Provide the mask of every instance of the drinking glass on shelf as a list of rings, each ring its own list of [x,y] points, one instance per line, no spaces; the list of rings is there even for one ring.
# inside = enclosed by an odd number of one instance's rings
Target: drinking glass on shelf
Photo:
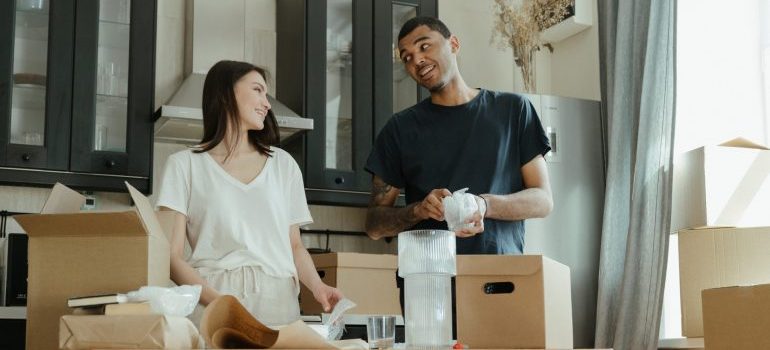
[[[41,146],[43,145],[42,136],[40,133],[36,132],[25,132],[24,135],[24,144],[31,145],[36,145]]]
[[[106,126],[97,124],[95,137],[94,142],[94,150],[106,150],[108,147],[108,138],[109,128]]]

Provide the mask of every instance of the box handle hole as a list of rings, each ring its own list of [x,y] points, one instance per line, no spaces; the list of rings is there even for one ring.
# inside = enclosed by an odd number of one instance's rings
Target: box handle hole
[[[485,294],[511,294],[515,289],[515,285],[511,282],[488,282],[490,283],[485,283],[483,289]]]
[[[323,270],[319,270],[317,271],[320,278],[323,279],[325,276],[325,271]]]

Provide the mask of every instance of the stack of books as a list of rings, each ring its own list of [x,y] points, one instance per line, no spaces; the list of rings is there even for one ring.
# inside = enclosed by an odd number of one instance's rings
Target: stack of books
[[[68,307],[73,308],[73,314],[80,315],[131,315],[154,314],[148,302],[128,302],[127,297],[123,294],[114,294],[98,295],[94,296],[74,297],[67,300]]]

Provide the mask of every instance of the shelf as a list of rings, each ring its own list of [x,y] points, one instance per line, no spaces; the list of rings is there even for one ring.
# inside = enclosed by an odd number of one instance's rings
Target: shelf
[[[102,21],[99,22],[99,42],[98,44],[99,48],[108,48],[125,50],[127,53],[129,49],[130,33],[130,25],[123,23],[111,21]]]
[[[15,84],[13,87],[12,104],[13,108],[16,109],[44,110],[45,106],[45,99],[46,89],[44,86],[27,84]]]
[[[542,40],[549,43],[553,43],[561,41],[582,31],[590,27],[593,23],[593,18],[591,4],[588,0],[575,0],[574,4],[575,14],[566,18],[559,23],[552,26],[544,30],[540,34],[541,41]]]
[[[22,306],[16,306],[6,307],[0,306],[0,319],[26,319],[27,312],[26,307]]]
[[[100,19],[99,22],[99,23],[115,25],[121,26],[130,27],[130,23],[120,21],[104,19]]]
[[[17,38],[38,41],[47,41],[49,26],[49,17],[47,12],[27,10],[16,10],[15,29],[15,37]]]

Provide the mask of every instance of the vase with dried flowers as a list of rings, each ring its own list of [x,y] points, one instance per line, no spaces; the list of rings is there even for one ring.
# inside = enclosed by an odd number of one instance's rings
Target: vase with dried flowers
[[[509,47],[513,50],[515,64],[520,68],[522,75],[525,91],[530,92],[535,92],[534,61],[534,53],[542,47],[547,47],[550,51],[554,50],[549,43],[540,41],[540,31],[560,22],[564,18],[570,15],[570,12],[574,5],[574,0],[495,0],[494,9],[495,17],[493,34],[491,40],[498,43],[498,47],[502,49]]]

